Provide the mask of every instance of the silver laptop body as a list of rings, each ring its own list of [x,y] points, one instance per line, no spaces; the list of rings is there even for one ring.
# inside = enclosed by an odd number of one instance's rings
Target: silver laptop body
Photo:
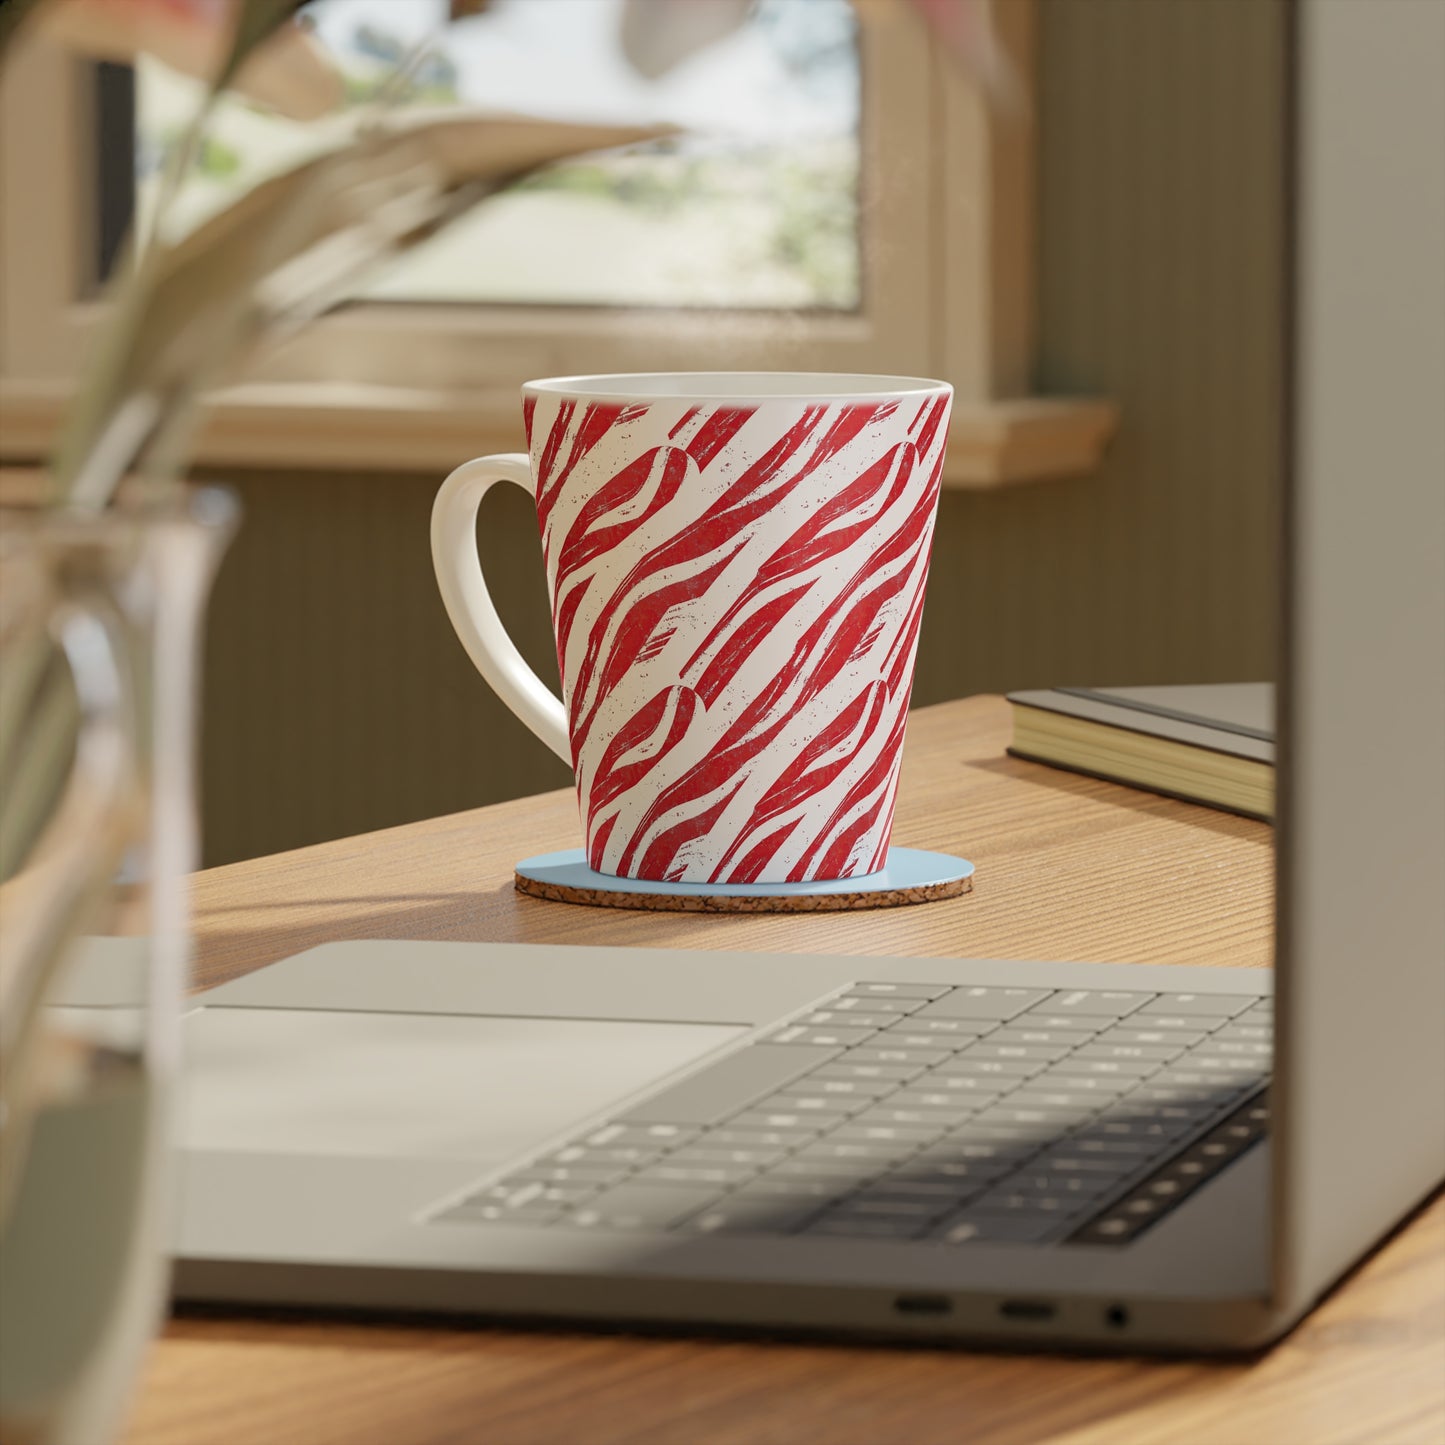
[[[1295,371],[1282,695],[1277,972],[980,960],[870,959],[378,941],[328,944],[205,994],[192,1016],[176,1243],[179,1298],[716,1327],[759,1327],[1143,1349],[1239,1349],[1274,1339],[1437,1185],[1445,1171],[1445,395],[1445,195],[1436,142],[1445,129],[1445,7],[1400,2],[1371,6],[1304,3],[1298,13]]]

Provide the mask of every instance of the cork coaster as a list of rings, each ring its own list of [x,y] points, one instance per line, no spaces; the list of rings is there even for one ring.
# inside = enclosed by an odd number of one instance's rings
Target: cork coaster
[[[580,849],[528,858],[516,866],[515,888],[523,894],[555,902],[625,909],[714,913],[808,913],[908,906],[952,898],[971,891],[973,864],[951,855],[893,847],[882,870],[865,877],[808,883],[752,884],[702,884],[657,882],[613,877],[590,870]]]

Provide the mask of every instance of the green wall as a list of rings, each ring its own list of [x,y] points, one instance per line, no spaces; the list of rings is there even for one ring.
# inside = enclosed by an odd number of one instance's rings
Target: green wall
[[[1273,675],[1275,515],[1280,408],[1282,7],[1278,0],[1040,0],[1039,391],[1109,395],[1121,404],[1122,428],[1097,475],[989,493],[944,495],[914,693],[917,702],[1032,685],[1226,680]],[[461,652],[434,592],[426,523],[438,476],[230,473],[248,514],[214,595],[206,687],[205,861],[217,864],[566,784],[569,774],[494,699]],[[556,682],[542,573],[528,502],[513,488],[496,488],[484,509],[480,533],[485,567],[505,620],[531,663]]]
[[[1275,519],[1280,441],[1283,7],[1274,0],[1042,0],[1040,8],[1039,343],[1035,387],[1042,393],[1092,393],[1117,400],[1122,424],[1102,468],[1095,475],[999,492],[946,497],[940,517],[915,696],[922,703],[974,691],[1036,686],[1234,680],[1272,677],[1275,639]]]

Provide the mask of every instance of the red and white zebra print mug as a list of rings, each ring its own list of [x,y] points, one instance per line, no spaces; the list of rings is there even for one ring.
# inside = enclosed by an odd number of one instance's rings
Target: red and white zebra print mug
[[[521,720],[574,769],[590,867],[608,875],[659,881],[753,883],[852,878],[881,869],[887,853],[951,402],[949,385],[925,379],[833,374],[683,373],[581,377],[528,382],[522,398],[530,453],[487,457],[463,464],[445,480],[434,505],[431,534],[435,569],[448,614],[474,664]],[[483,493],[499,480],[517,483],[536,500],[565,704],[532,673],[502,628],[483,579],[473,539]]]

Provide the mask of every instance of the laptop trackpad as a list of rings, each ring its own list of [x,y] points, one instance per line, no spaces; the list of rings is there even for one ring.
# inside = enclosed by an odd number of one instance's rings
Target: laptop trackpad
[[[180,1139],[186,1149],[454,1160],[497,1166],[745,1032],[741,1026],[224,1007],[203,1009],[187,1018],[187,1075]]]

